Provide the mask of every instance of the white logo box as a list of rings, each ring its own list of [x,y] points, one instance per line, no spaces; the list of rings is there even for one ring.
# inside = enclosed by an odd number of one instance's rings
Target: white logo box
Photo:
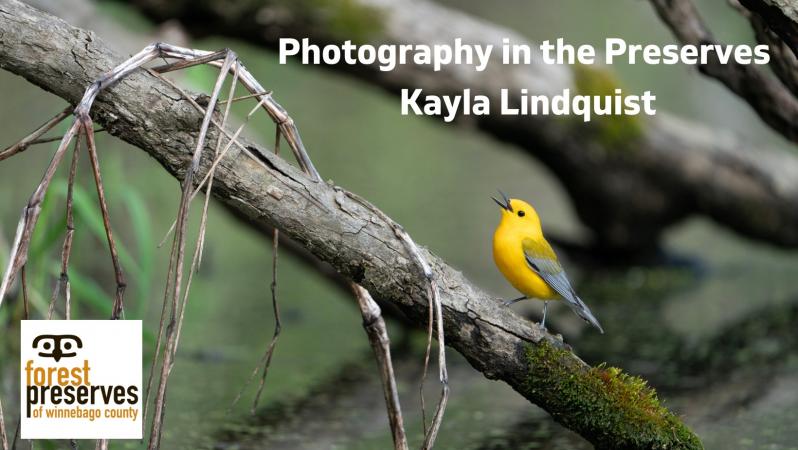
[[[21,364],[20,368],[21,428],[21,439],[142,439],[142,322],[138,320],[23,320],[21,328]]]

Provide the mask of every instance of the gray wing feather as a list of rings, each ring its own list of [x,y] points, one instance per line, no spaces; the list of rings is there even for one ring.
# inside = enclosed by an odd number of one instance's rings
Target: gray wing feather
[[[603,333],[603,329],[588,307],[576,294],[569,281],[565,272],[557,260],[534,258],[525,253],[525,259],[530,268],[537,274],[556,292],[562,297],[571,308],[579,316],[593,325]]]
[[[546,259],[535,258],[525,255],[527,263],[532,270],[536,272],[539,276],[561,296],[570,303],[576,303],[577,297],[569,281],[565,272],[557,261]]]

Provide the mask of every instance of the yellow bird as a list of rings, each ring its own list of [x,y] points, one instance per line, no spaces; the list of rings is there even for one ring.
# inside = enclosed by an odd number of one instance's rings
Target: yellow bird
[[[510,199],[500,191],[503,201],[492,198],[502,209],[500,222],[493,236],[493,254],[495,263],[510,284],[524,295],[516,299],[504,302],[505,306],[530,298],[538,299],[544,301],[543,316],[540,326],[544,328],[548,301],[555,300],[564,300],[575,313],[603,333],[602,327],[586,305],[577,295],[571,285],[554,251],[543,235],[540,219],[534,208],[529,204],[519,199]]]

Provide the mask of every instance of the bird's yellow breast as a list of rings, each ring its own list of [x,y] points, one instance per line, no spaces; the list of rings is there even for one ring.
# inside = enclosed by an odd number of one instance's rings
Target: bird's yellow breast
[[[543,300],[551,300],[558,299],[559,295],[527,265],[524,254],[522,241],[523,237],[507,227],[499,226],[496,230],[493,240],[493,255],[495,264],[511,285],[527,297]]]

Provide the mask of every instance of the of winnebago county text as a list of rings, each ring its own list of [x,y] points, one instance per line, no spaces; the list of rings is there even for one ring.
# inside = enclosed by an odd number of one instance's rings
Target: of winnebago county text
[[[655,115],[656,109],[652,106],[657,97],[647,90],[641,95],[627,95],[620,89],[615,89],[613,95],[572,95],[571,89],[564,89],[561,94],[551,96],[543,95],[530,95],[527,89],[512,91],[508,89],[501,89],[499,95],[500,106],[498,111],[501,115],[512,116],[547,115],[573,115],[582,117],[584,122],[590,122],[593,116],[612,116],[645,114],[651,116]],[[470,89],[465,89],[462,95],[438,95],[424,94],[423,89],[401,89],[401,115],[413,115],[439,116],[446,122],[451,122],[459,115],[487,116],[491,114],[491,97],[480,94],[472,94]]]

